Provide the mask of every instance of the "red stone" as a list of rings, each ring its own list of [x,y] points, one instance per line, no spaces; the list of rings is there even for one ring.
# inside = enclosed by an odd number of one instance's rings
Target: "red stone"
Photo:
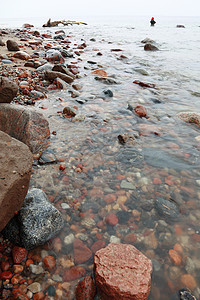
[[[14,289],[11,294],[11,298],[9,299],[16,300],[29,300],[28,296],[23,292],[19,290],[15,289]]]
[[[9,269],[10,265],[8,261],[2,261],[1,263],[1,267],[2,271],[7,271]]]
[[[56,265],[56,261],[54,257],[52,256],[46,256],[45,258],[44,256],[43,263],[45,268],[51,271]]]
[[[145,107],[141,105],[137,105],[139,106],[136,106],[134,110],[136,114],[140,117],[146,117],[147,116],[147,112]]]
[[[139,300],[146,300],[150,291],[151,284],[151,280],[152,264],[150,259],[149,259],[133,246],[132,245],[116,243],[110,243],[107,247],[100,250],[96,252],[94,259],[96,285],[100,293],[102,300],[109,300],[107,299],[118,300],[130,299]]]
[[[66,167],[64,164],[60,164],[59,169],[59,170],[64,171]]]
[[[69,269],[67,269],[64,273],[63,277],[63,281],[72,281],[82,277],[85,275],[86,271],[82,266],[77,266],[73,267]]]
[[[78,283],[76,290],[76,300],[93,300],[95,296],[96,292],[96,287],[91,277],[92,276],[88,276],[83,279],[83,280]]]
[[[9,271],[5,271],[0,274],[0,279],[4,280],[9,279],[14,275]]]
[[[115,202],[117,198],[115,194],[108,194],[104,197],[104,201],[108,204]]]
[[[109,213],[111,214],[107,215],[106,220],[105,218],[106,223],[112,226],[114,226],[118,223],[118,219],[116,215],[113,213]]]
[[[104,242],[106,241],[100,240],[99,240],[95,242],[91,247],[92,252],[95,253],[97,252],[95,251],[101,250],[99,249],[104,248],[106,243]]]
[[[28,253],[26,249],[21,247],[15,246],[12,251],[13,259],[15,264],[19,264],[27,257],[27,253]]]
[[[92,252],[91,251],[81,240],[77,239],[75,239],[73,244],[74,250],[74,260],[76,264],[79,264],[85,262],[92,256]]]

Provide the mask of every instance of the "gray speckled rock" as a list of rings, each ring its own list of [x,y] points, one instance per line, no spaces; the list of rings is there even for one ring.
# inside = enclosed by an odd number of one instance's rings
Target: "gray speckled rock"
[[[12,243],[25,248],[28,250],[43,244],[55,236],[62,228],[64,224],[61,214],[49,201],[45,193],[41,189],[31,188],[28,192],[23,205],[16,216],[9,222],[2,232],[5,238],[8,238]]]
[[[20,230],[21,236],[21,240],[23,245],[26,249],[30,249],[38,246],[39,245],[43,244],[52,238],[61,230],[64,225],[64,222],[62,218],[61,214],[49,201],[45,193],[41,190],[36,188],[31,188],[28,192],[23,205],[19,213],[19,219],[21,226]]]

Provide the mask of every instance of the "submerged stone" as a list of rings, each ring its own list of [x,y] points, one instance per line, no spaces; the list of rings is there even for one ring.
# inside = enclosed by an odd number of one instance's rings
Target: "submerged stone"
[[[172,156],[168,153],[166,151],[154,148],[148,147],[150,148],[145,148],[143,149],[144,159],[146,163],[154,167],[159,168],[166,168],[173,169],[177,171],[179,171],[191,168],[191,164],[177,157],[173,156]]]
[[[117,159],[119,161],[126,164],[130,165],[130,167],[133,166],[141,166],[142,162],[143,164],[143,158],[144,160],[142,153],[132,148],[128,148],[126,149],[125,149],[121,152],[118,154]]]
[[[155,201],[155,208],[160,216],[163,216],[164,218],[172,220],[178,218],[180,213],[179,214],[179,209],[177,205],[174,201],[172,201],[165,199],[161,198],[157,198]]]

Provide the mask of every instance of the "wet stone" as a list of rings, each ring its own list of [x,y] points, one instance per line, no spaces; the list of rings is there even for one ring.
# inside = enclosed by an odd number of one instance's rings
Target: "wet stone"
[[[132,166],[141,166],[142,162],[143,164],[143,158],[144,160],[142,153],[132,148],[128,148],[120,152],[117,156],[117,160],[123,163],[127,164],[131,167]]]
[[[144,159],[146,163],[154,167],[159,168],[168,168],[173,169],[177,171],[186,170],[190,168],[191,168],[191,164],[186,162],[183,160],[174,156],[172,156],[165,151],[159,149],[153,148],[144,148],[143,151],[144,155]]]
[[[166,218],[166,222],[169,218],[171,220],[175,220],[179,218],[180,215],[178,207],[176,203],[168,200],[166,199],[161,198],[157,198],[155,201],[155,208],[159,215],[165,218]]]

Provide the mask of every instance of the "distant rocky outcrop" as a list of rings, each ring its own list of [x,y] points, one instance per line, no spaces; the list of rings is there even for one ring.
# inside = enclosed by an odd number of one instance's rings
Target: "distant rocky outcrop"
[[[0,130],[6,133],[20,141],[26,144],[33,153],[37,152],[48,144],[50,135],[49,124],[42,114],[37,112],[33,109],[28,108],[13,104],[0,104]]]
[[[101,296],[101,299],[105,300],[107,299],[120,300],[129,299],[142,300],[146,300],[150,291],[151,283],[152,262],[137,249],[133,246],[128,244],[112,243],[105,248],[101,249],[95,253],[94,261],[95,275],[96,285]]]
[[[31,174],[32,166],[32,155],[28,147],[24,144],[11,137],[4,132],[0,131],[0,193],[0,231],[2,230],[14,215],[21,207],[23,203],[28,190],[29,182]]]
[[[63,26],[74,25],[76,24],[77,25],[83,24],[81,25],[87,25],[87,23],[83,22],[69,21],[71,20],[65,21],[66,20],[55,21],[51,21],[51,19],[49,19],[46,24],[43,25],[43,27],[54,27],[59,25],[60,24],[65,25]]]

